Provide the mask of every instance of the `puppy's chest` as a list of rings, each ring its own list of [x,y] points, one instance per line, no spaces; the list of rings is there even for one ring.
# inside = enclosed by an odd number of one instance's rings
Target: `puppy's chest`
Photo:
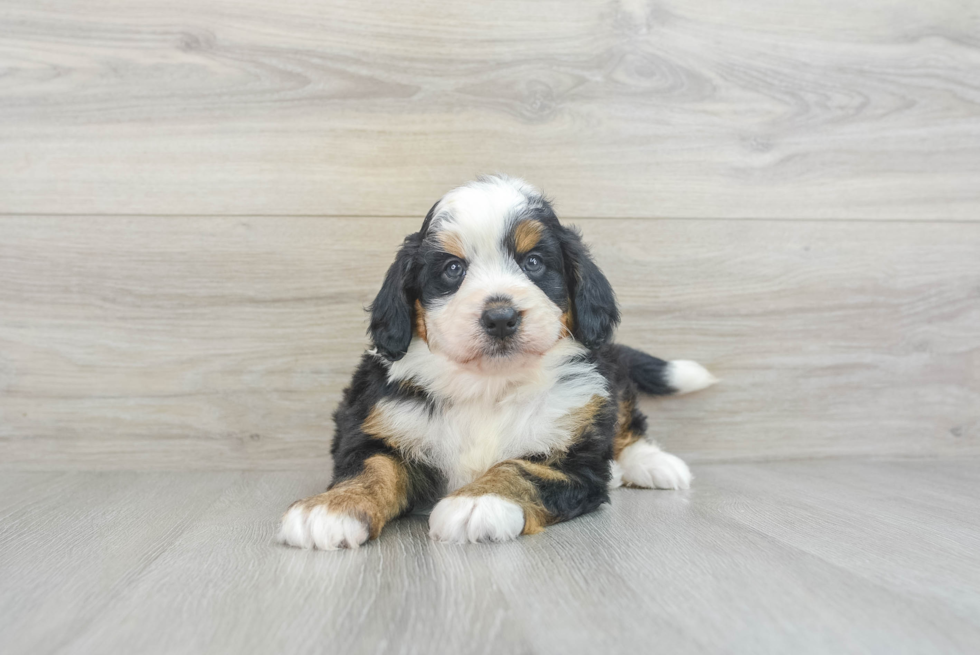
[[[530,397],[504,399],[495,401],[486,399],[459,401],[426,408],[407,402],[384,401],[383,407],[389,440],[409,458],[421,461],[440,470],[446,478],[450,491],[473,481],[494,465],[504,460],[535,455],[546,455],[567,449],[581,429],[575,417],[594,401],[595,389],[585,388],[573,391],[559,387]]]
[[[566,445],[567,437],[549,417],[545,417],[546,411],[535,411],[532,404],[503,403],[498,404],[466,403],[447,409],[435,423],[435,429],[429,434],[424,447],[428,453],[428,459],[439,466],[447,476],[451,486],[455,487],[470,482],[498,462],[515,457],[549,453]]]

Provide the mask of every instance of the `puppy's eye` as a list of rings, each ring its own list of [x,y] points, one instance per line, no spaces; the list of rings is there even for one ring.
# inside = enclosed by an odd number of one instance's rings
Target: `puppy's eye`
[[[524,260],[523,269],[529,274],[536,274],[542,272],[545,267],[541,257],[535,254],[531,254]]]
[[[446,264],[443,274],[449,281],[458,281],[465,273],[465,265],[460,260],[452,260]]]

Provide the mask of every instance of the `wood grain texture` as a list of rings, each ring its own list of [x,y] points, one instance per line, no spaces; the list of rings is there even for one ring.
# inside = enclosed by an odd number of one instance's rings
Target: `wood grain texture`
[[[403,235],[419,227],[420,219],[155,217],[130,218],[0,217],[0,467],[40,469],[327,468],[332,412],[366,343],[364,314]],[[724,380],[720,386],[689,397],[643,401],[651,420],[650,433],[671,450],[695,462],[872,454],[917,455],[980,453],[980,225],[970,223],[634,220],[578,221],[618,294],[625,315],[617,340],[665,357],[700,360]]]
[[[9,496],[20,508],[0,524],[0,645],[7,654],[138,652],[143,653],[266,653],[270,652],[473,653],[665,652],[678,653],[975,653],[980,646],[980,530],[974,509],[980,500],[980,459],[909,462],[834,461],[696,466],[696,483],[690,492],[614,491],[611,504],[589,515],[505,545],[446,546],[428,541],[425,516],[413,516],[388,525],[379,540],[356,551],[302,551],[273,544],[277,516],[292,499],[322,490],[326,478],[314,473],[47,474],[18,472],[7,475],[24,489]]]
[[[949,0],[918,2],[824,0],[723,2],[716,0],[562,0],[445,4],[419,0],[242,2],[235,0],[48,2],[5,0],[0,36],[0,211],[12,213],[420,215],[446,190],[481,173],[499,171],[525,176],[554,197],[568,216],[977,219],[980,184],[980,8],[974,3]]]
[[[980,517],[976,517],[974,494],[967,498],[956,491],[965,484],[980,484],[980,462],[970,461],[947,467],[945,463],[912,461],[892,462],[839,461],[830,466],[815,466],[808,461],[782,463],[777,467],[759,466],[712,469],[712,480],[728,500],[723,512],[778,540],[855,573],[896,593],[911,592],[922,599],[936,599],[958,616],[980,624]],[[791,486],[799,479],[807,480],[791,498],[766,496],[766,490]],[[865,540],[841,539],[835,533],[841,524],[866,533]],[[895,549],[895,539],[907,539],[909,534],[915,535],[905,547]],[[950,469],[954,479],[946,480],[946,469]],[[860,510],[856,511],[854,500],[860,499]]]
[[[6,475],[20,487],[7,493],[4,501],[13,500],[0,515],[0,577],[3,581],[0,603],[0,647],[5,652],[58,653],[125,589],[132,585],[217,498],[221,490],[231,485],[238,473],[180,474],[91,474],[75,473],[22,475],[11,473]]]

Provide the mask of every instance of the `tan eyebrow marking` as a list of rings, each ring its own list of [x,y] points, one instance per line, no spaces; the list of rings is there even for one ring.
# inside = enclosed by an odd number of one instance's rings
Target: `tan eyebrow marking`
[[[456,234],[445,232],[438,233],[438,238],[443,248],[446,252],[455,256],[461,259],[465,259],[465,251],[462,243],[460,239]]]
[[[531,219],[523,221],[517,225],[514,231],[514,238],[515,248],[518,254],[523,254],[528,252],[534,248],[540,240],[542,235],[542,227],[540,223]]]

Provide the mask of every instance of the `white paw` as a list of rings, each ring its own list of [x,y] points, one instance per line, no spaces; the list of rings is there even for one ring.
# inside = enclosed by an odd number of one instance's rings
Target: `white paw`
[[[475,497],[461,496],[445,498],[436,504],[429,517],[430,537],[438,541],[456,543],[499,542],[514,539],[523,531],[525,521],[523,510],[519,505],[495,495],[489,494]]]
[[[656,444],[642,439],[625,448],[617,458],[622,471],[622,482],[640,487],[663,489],[689,489],[692,478],[689,468],[682,459],[661,450]]]
[[[311,508],[297,505],[288,510],[282,520],[278,537],[278,542],[305,549],[315,547],[322,550],[335,550],[341,548],[357,548],[369,538],[368,526],[362,521],[349,515],[329,511],[322,505],[316,505]]]
[[[623,483],[623,469],[617,460],[613,459],[610,462],[610,472],[611,476],[608,486],[609,490],[621,487]]]
[[[696,362],[687,360],[673,360],[668,363],[666,374],[668,384],[676,394],[684,394],[700,390],[717,383],[718,379],[702,366]]]

